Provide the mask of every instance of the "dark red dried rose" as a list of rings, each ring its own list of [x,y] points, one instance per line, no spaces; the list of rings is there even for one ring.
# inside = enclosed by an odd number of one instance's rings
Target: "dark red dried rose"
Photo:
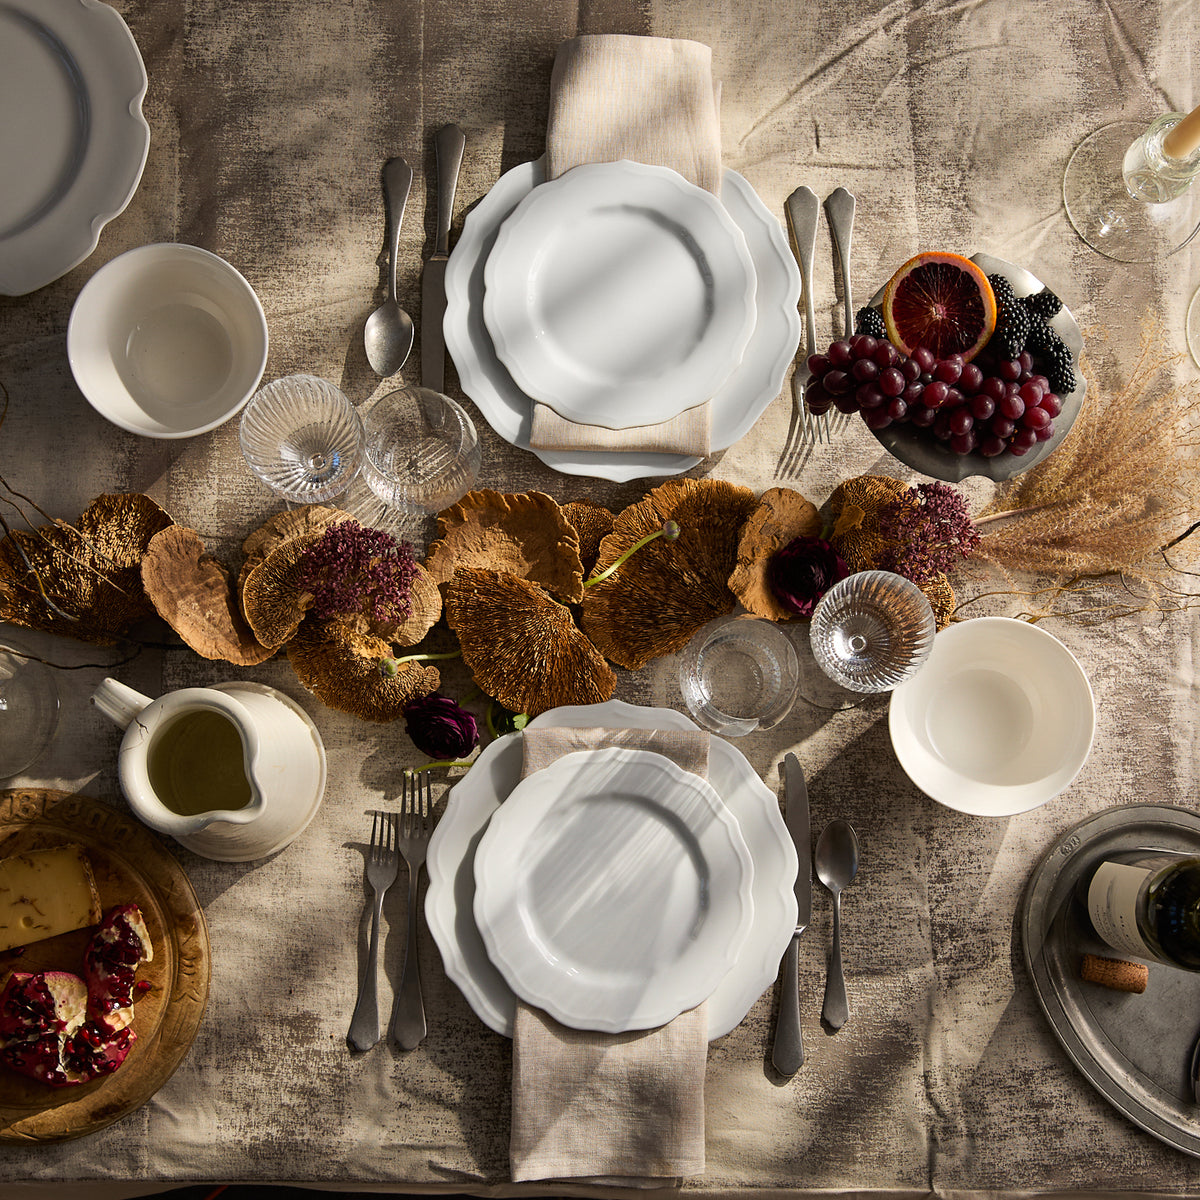
[[[849,574],[848,566],[834,548],[824,539],[808,536],[802,536],[794,539],[770,557],[767,572],[768,582],[772,592],[779,602],[798,616],[810,617],[817,603],[829,588]]]
[[[469,755],[478,742],[478,729],[475,717],[448,697],[434,693],[413,699],[403,709],[406,722],[406,732],[418,749],[436,760],[462,759]]]

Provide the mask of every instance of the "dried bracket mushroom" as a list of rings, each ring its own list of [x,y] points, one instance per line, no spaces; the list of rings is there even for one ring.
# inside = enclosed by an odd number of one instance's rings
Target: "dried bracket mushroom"
[[[796,614],[775,596],[769,584],[768,569],[771,557],[797,538],[819,536],[821,521],[817,508],[796,490],[779,487],[764,492],[741,530],[737,551],[737,566],[729,578],[728,585],[747,612],[776,622],[796,619]]]
[[[426,554],[425,566],[436,583],[445,585],[460,568],[480,568],[500,571],[540,584],[549,592],[568,602],[579,602],[583,593],[579,535],[556,501],[542,492],[502,493],[487,489],[472,492],[438,516],[439,537]]]
[[[656,539],[635,552],[611,577],[586,587],[582,608],[582,628],[608,660],[635,671],[654,658],[682,650],[701,625],[734,609],[737,601],[727,582],[736,565],[739,530],[756,507],[757,499],[751,489],[717,480],[675,479],[663,484],[618,515],[612,533],[603,539],[595,574],[607,568],[640,540],[661,529],[668,519],[677,522],[680,532],[677,540]]]
[[[137,622],[155,616],[155,610],[141,584],[141,560],[153,536],[174,522],[159,505],[144,494],[104,494],[92,502],[73,526],[61,521],[32,531],[15,531],[0,541],[0,620],[101,645],[114,644]]]
[[[460,567],[446,588],[446,611],[448,622],[459,638],[463,658],[480,688],[510,711],[532,717],[558,706],[599,703],[612,697],[617,679],[601,655],[575,624],[571,612],[536,584],[501,571]]]
[[[206,551],[197,531],[175,524],[157,533],[151,540],[141,564],[142,586],[159,614],[191,649],[206,659],[226,661],[241,666],[255,665],[269,659],[276,650],[262,645],[244,619],[231,583],[230,572]]]

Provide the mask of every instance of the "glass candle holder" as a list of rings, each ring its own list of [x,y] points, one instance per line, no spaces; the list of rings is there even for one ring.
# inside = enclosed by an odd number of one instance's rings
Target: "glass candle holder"
[[[0,644],[0,780],[13,777],[32,765],[43,753],[55,734],[59,718],[59,696],[53,673],[46,665],[29,657],[15,644]]]

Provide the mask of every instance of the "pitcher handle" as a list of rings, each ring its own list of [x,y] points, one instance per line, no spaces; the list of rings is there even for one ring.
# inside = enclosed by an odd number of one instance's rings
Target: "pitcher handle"
[[[92,695],[91,702],[103,713],[122,728],[126,728],[138,714],[152,703],[151,699],[112,678],[105,678]]]

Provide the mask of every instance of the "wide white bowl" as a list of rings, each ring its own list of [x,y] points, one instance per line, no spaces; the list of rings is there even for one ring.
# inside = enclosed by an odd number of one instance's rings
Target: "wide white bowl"
[[[262,307],[250,284],[230,264],[206,250],[183,244],[167,243],[143,246],[123,253],[100,269],[80,292],[70,316],[67,335],[68,357],[77,384],[89,403],[103,416],[125,430],[148,437],[166,439],[188,438],[215,428],[237,413],[256,390],[266,365],[269,335]]]
[[[982,617],[954,625],[937,634],[929,659],[916,676],[893,690],[890,707],[890,733],[896,756],[911,780],[932,799],[953,809],[975,815],[1004,816],[1026,812],[1057,796],[1074,780],[1090,752],[1095,726],[1094,701],[1089,681],[1074,656],[1058,639],[1029,622],[1003,617]]]

